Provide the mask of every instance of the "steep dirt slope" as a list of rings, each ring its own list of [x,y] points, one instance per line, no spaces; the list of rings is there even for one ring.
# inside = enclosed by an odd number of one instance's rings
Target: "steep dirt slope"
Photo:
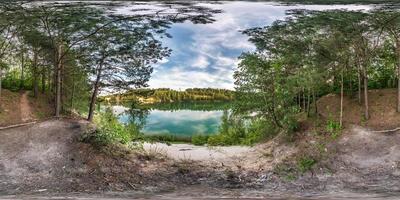
[[[397,101],[396,96],[396,89],[384,89],[380,90],[369,90],[369,104],[370,120],[365,120],[363,116],[364,110],[363,104],[359,105],[356,97],[353,98],[347,97],[344,98],[344,108],[343,119],[345,123],[350,124],[356,124],[362,126],[366,126],[378,130],[388,129],[395,128],[400,126],[400,114],[396,112],[396,105]],[[318,111],[323,117],[332,119],[339,120],[340,106],[340,95],[336,94],[330,94],[320,98],[318,101]]]
[[[19,103],[22,95],[19,93],[12,92],[8,90],[4,89],[2,91],[1,101],[0,116],[0,126],[2,126],[19,123],[21,122],[20,104]]]
[[[337,172],[335,173],[336,179],[340,180],[344,187],[361,190],[385,193],[400,193],[400,132],[384,133],[377,133],[359,126],[351,126],[341,139],[336,143],[332,144],[333,150],[335,153],[331,159],[331,165]]]

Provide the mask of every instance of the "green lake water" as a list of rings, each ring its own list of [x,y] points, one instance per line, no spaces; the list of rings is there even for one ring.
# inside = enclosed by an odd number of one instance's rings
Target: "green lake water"
[[[231,106],[227,103],[186,103],[177,104],[166,104],[151,106],[144,108],[130,108],[129,104],[119,105],[114,105],[113,108],[114,112],[118,117],[119,121],[126,124],[133,123],[138,124],[142,127],[141,130],[145,135],[172,135],[182,137],[190,137],[197,134],[208,135],[217,134],[221,122],[221,118],[226,110]]]

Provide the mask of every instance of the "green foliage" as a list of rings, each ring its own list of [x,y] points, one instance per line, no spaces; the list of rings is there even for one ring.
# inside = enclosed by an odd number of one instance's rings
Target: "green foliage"
[[[234,98],[234,91],[224,89],[204,88],[189,88],[184,91],[178,91],[166,88],[160,88],[158,89],[137,89],[126,92],[122,94],[111,95],[101,98],[109,98],[113,101],[130,101],[140,99],[143,103],[152,104],[160,103],[183,102],[190,102],[213,101],[232,101]]]
[[[336,139],[340,133],[342,128],[340,125],[340,123],[330,118],[327,121],[326,130],[331,136],[332,138]]]
[[[197,135],[193,135],[191,139],[191,143],[195,145],[200,145],[198,146],[204,145],[208,143],[209,136],[207,135],[199,134],[195,134]]]
[[[251,119],[246,119],[241,116],[236,115],[227,111],[225,111],[223,117],[222,115],[221,123],[218,134],[212,135],[209,137],[207,143],[211,146],[241,145],[252,145],[265,139],[273,138],[277,133],[277,129],[270,123],[268,121],[257,118]]]
[[[163,134],[147,135],[143,135],[143,134],[138,138],[137,138],[138,140],[150,142],[154,142],[167,143],[167,144],[172,143],[180,143],[184,142],[189,143],[192,141],[190,137],[184,136],[175,135],[167,134]]]
[[[101,113],[95,117],[94,122],[96,126],[96,130],[91,133],[86,133],[82,138],[83,141],[89,142],[99,146],[116,143],[127,144],[131,143],[135,139],[140,137],[140,134],[134,125],[126,125],[119,123],[118,119],[112,112],[111,108],[106,108],[104,112]]]
[[[188,110],[205,111],[222,110],[226,110],[231,108],[232,106],[232,102],[216,102],[204,101],[202,102],[183,102],[165,103],[149,104],[151,105],[146,104],[146,105],[141,104],[139,105],[136,104],[135,106],[140,109],[149,110],[153,109],[162,110],[174,111],[179,110]]]
[[[311,157],[307,156],[303,156],[299,158],[297,162],[297,166],[298,168],[301,173],[304,173],[311,170],[313,166],[317,163],[317,161]]]

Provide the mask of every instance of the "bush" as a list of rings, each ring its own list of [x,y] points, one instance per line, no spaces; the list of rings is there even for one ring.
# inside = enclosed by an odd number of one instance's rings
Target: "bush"
[[[305,156],[301,157],[298,161],[298,168],[302,174],[303,173],[304,173],[312,169],[312,168],[317,162],[316,160],[308,156]]]
[[[186,136],[173,135],[167,134],[158,134],[154,135],[143,135],[139,138],[137,139],[140,139],[144,141],[153,142],[169,143],[170,142],[186,142],[190,143],[191,142],[191,138]]]
[[[337,138],[338,134],[339,135],[342,128],[340,125],[340,123],[333,120],[329,118],[327,122],[327,124],[326,129],[329,134],[334,138]]]
[[[91,143],[98,145],[105,145],[109,144],[114,143],[128,144],[129,143],[140,136],[140,133],[135,125],[131,124],[127,125],[120,123],[117,118],[112,112],[111,108],[106,108],[105,112],[95,116],[94,121],[96,128],[93,132],[84,134],[82,138],[83,141]]]
[[[193,135],[191,139],[192,144],[202,146],[200,145],[204,145],[208,143],[209,136],[208,135],[196,134],[198,135]]]
[[[236,116],[232,114],[224,113],[222,119],[222,123],[219,130],[218,134],[210,136],[208,139],[208,144],[211,146],[239,145],[252,145],[263,140],[273,138],[278,131],[273,124],[266,120],[258,118],[250,119],[246,119],[241,116]]]

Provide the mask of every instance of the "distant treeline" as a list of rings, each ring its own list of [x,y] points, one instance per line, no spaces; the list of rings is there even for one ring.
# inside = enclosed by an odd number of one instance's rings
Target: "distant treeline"
[[[122,94],[117,94],[106,96],[100,99],[113,102],[134,101],[139,101],[140,103],[149,104],[171,102],[184,102],[207,101],[232,101],[234,98],[234,91],[225,89],[201,88],[190,88],[183,91],[179,91],[171,89],[165,88],[161,88],[157,89],[137,89],[126,92]]]
[[[211,102],[209,101],[199,101],[197,102],[183,102],[161,103],[152,104],[140,105],[132,105],[130,102],[122,103],[125,107],[135,109],[135,108],[139,108],[143,110],[150,110],[154,109],[158,110],[173,111],[184,110],[205,111],[226,110],[228,110],[232,108],[233,104],[232,102],[226,101]]]

